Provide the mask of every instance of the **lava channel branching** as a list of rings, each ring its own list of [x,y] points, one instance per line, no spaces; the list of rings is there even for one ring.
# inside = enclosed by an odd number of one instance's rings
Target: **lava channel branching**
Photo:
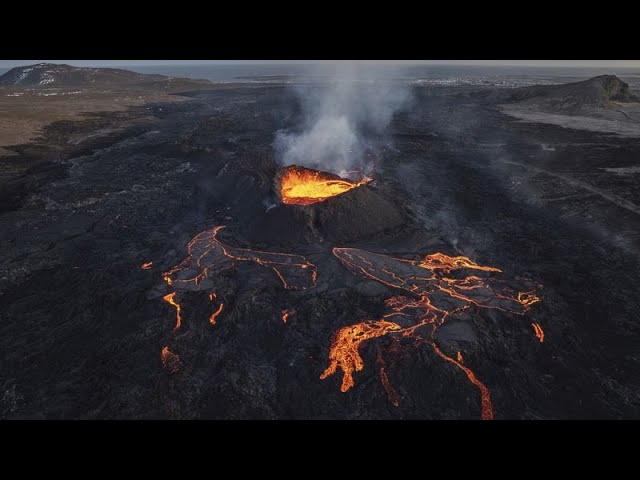
[[[199,234],[190,241],[187,247],[188,256],[179,264],[163,274],[163,279],[174,288],[174,291],[164,296],[163,300],[173,306],[176,311],[176,324],[172,333],[177,333],[183,324],[183,311],[178,299],[179,291],[195,291],[212,290],[213,286],[212,282],[204,282],[212,275],[217,275],[236,266],[240,262],[252,262],[260,266],[272,269],[280,280],[286,289],[298,289],[303,290],[315,286],[317,273],[316,266],[300,255],[269,252],[235,247],[224,244],[216,237],[225,226],[217,226]],[[215,325],[224,308],[224,302],[218,302],[209,318],[209,324]],[[216,292],[210,292],[209,299],[214,304],[219,301]]]
[[[443,352],[436,342],[435,333],[451,316],[472,306],[495,309],[524,316],[532,305],[540,300],[533,291],[515,292],[489,275],[500,273],[500,269],[480,265],[463,256],[452,257],[439,253],[428,255],[417,261],[398,258],[351,248],[334,248],[333,253],[345,266],[355,273],[384,284],[392,288],[403,290],[407,294],[391,297],[385,303],[390,311],[380,319],[368,320],[339,329],[334,335],[329,354],[329,365],[319,378],[324,379],[333,374],[340,368],[343,372],[341,390],[345,392],[355,385],[353,375],[365,367],[359,352],[360,346],[368,340],[389,335],[415,336],[425,338],[437,355],[463,372],[471,383],[481,391],[481,419],[493,419],[493,407],[489,390],[468,366],[462,364],[462,355],[451,356]],[[389,394],[390,386],[387,372],[381,372],[381,379],[385,389]],[[399,400],[394,393],[389,399],[395,404]],[[460,276],[461,271],[469,275]],[[411,324],[406,326],[408,318]]]
[[[280,186],[280,196],[284,204],[301,205],[309,205],[323,201],[331,197],[342,194],[348,191],[361,186],[371,181],[367,176],[358,181],[351,181],[332,174],[293,165],[285,168],[283,171]]]
[[[202,282],[212,275],[216,275],[233,267],[239,262],[252,262],[264,267],[272,268],[286,289],[305,289],[315,286],[316,280],[316,267],[301,255],[278,253],[233,247],[223,243],[216,238],[224,226],[218,226],[209,230],[203,231],[191,240],[187,247],[188,257],[163,275],[164,280],[177,290],[201,291],[212,288]]]

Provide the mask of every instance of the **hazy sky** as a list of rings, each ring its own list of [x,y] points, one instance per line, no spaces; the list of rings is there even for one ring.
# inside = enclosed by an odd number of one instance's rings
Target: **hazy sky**
[[[520,66],[563,67],[623,67],[640,68],[640,60],[384,60],[382,61],[363,61],[363,63],[397,65],[417,64],[452,65],[481,65]],[[320,61],[298,60],[275,60],[271,61],[265,60],[0,60],[0,68],[8,68],[42,62],[57,63],[66,63],[78,66],[101,66],[118,67],[136,65],[191,65],[196,64],[203,65],[255,64],[274,63],[281,64],[332,63],[336,61],[324,60]]]

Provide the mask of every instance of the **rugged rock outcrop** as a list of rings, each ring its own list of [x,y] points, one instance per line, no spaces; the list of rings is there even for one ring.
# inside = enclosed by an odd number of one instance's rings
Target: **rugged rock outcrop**
[[[180,84],[191,85],[208,85],[209,81],[177,78],[161,75],[154,75],[142,74],[122,69],[108,68],[89,68],[79,67],[63,64],[40,63],[33,65],[16,67],[10,70],[0,77],[0,86],[47,87],[89,87],[97,85],[106,86],[129,86],[138,85],[144,87],[175,87]]]
[[[547,110],[560,111],[570,111],[577,110],[587,107],[604,107],[613,102],[640,102],[640,97],[629,89],[629,85],[614,75],[601,75],[584,81],[559,85],[540,85],[515,89],[509,95],[509,100],[529,104],[538,104]]]

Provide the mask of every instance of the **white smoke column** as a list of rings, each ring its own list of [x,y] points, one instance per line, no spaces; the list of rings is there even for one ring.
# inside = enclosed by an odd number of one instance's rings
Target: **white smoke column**
[[[300,86],[296,88],[302,106],[303,124],[295,131],[278,131],[274,144],[277,160],[282,165],[299,165],[347,176],[347,171],[366,171],[365,153],[388,140],[386,132],[394,114],[409,103],[410,96],[408,87],[404,82],[376,79],[375,71],[369,66],[354,62],[341,62],[336,64],[328,85],[320,87],[312,85]]]

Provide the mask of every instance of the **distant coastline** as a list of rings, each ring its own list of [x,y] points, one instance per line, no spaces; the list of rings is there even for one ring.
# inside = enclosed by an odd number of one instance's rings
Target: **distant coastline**
[[[456,85],[456,84],[525,86],[535,84],[566,83],[582,80],[603,74],[615,74],[628,83],[635,89],[640,89],[640,68],[565,67],[483,66],[473,65],[467,66],[455,65],[397,66],[374,67],[371,71],[374,77],[384,79],[402,80],[411,82],[438,85]],[[321,78],[331,72],[324,66],[276,64],[268,65],[261,64],[251,65],[131,65],[123,68],[143,74],[159,74],[180,77],[206,79],[215,83],[240,83],[289,81],[293,80]],[[0,68],[0,75],[7,72],[10,68]]]

